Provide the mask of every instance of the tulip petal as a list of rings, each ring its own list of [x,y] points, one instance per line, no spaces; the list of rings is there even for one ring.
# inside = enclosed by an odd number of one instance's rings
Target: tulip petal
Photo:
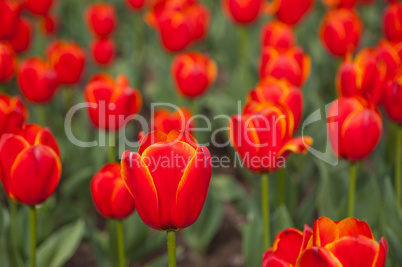
[[[313,234],[313,229],[311,229],[308,225],[304,225],[303,238],[303,239],[301,247],[300,252],[304,251],[309,245],[311,238]]]
[[[272,248],[266,251],[263,257],[262,264],[261,266],[264,267],[292,267],[292,265],[290,263],[282,261],[281,259],[276,258],[273,252],[272,253]]]
[[[382,237],[379,244],[380,244],[378,253],[376,257],[375,265],[372,266],[376,267],[384,267],[385,265],[388,250],[388,246],[387,242],[384,237]]]
[[[273,245],[273,249],[275,257],[281,260],[289,263],[295,266],[295,264],[300,252],[303,240],[303,233],[296,229],[290,228],[280,232],[276,237]]]
[[[321,247],[312,247],[305,250],[298,259],[295,266],[298,267],[314,267],[343,267],[341,263],[328,251],[325,248]]]
[[[306,136],[304,137],[296,137],[289,140],[288,140],[280,150],[277,155],[277,157],[282,156],[286,158],[290,152],[292,152],[298,154],[304,154],[307,152],[307,148],[311,146],[314,140],[310,137]]]
[[[321,217],[314,223],[313,230],[313,246],[324,246],[327,244],[332,242],[337,239],[339,235],[338,228],[336,223],[330,219],[326,217]]]
[[[167,137],[168,136],[164,133],[160,131],[153,131],[143,136],[140,141],[140,146],[138,152],[141,156],[145,149],[146,149],[150,146],[156,143],[158,143],[166,141]]]
[[[347,218],[337,223],[338,228],[339,232],[339,238],[341,238],[345,236],[354,237],[358,237],[356,236],[361,235],[365,236],[370,239],[374,239],[373,233],[372,233],[371,229],[367,223],[363,221],[361,221],[355,218]]]

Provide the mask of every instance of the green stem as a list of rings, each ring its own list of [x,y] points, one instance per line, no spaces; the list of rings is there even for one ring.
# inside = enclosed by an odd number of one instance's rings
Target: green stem
[[[168,266],[171,267],[176,267],[176,239],[175,232],[173,231],[167,231],[167,237],[168,255]]]
[[[109,144],[108,155],[108,161],[111,163],[115,162],[116,158],[116,134],[114,132],[110,131],[109,134],[109,141],[108,146]]]
[[[74,104],[74,89],[68,87],[63,89],[63,99],[65,112],[67,112]]]
[[[279,205],[283,205],[285,202],[285,170],[284,168],[280,168],[278,171],[278,179],[279,177],[278,186],[278,199]]]
[[[262,208],[262,212],[264,228],[264,250],[269,248],[270,244],[270,231],[269,204],[269,179],[268,174],[263,174],[261,178],[261,194]]]
[[[14,259],[16,263],[16,266],[19,266],[17,262],[18,262],[19,257],[18,246],[18,238],[19,240],[17,222],[18,208],[18,204],[13,201],[9,199],[10,219],[10,231],[11,243]]]
[[[351,163],[350,168],[350,178],[349,193],[348,212],[348,217],[353,217],[354,215],[355,196],[355,192],[356,176],[356,167],[355,163]]]
[[[118,220],[120,221],[117,221],[117,231],[118,247],[119,265],[119,267],[125,267],[125,258],[124,245],[123,226],[122,221]]]
[[[400,210],[401,206],[402,194],[401,189],[402,191],[401,171],[401,156],[402,150],[401,152],[402,144],[402,127],[398,127],[397,132],[396,150],[395,161],[395,178],[396,196],[397,206]]]
[[[30,227],[31,245],[31,252],[30,267],[35,267],[36,265],[36,210],[35,206],[31,206],[30,208],[29,206],[30,212]]]
[[[46,110],[44,105],[37,105],[36,107],[37,121],[39,125],[45,126],[46,124]]]
[[[239,38],[239,53],[238,51],[239,59],[239,65],[241,72],[240,74],[242,78],[242,83],[238,85],[239,89],[238,90],[238,97],[244,98],[244,91],[243,89],[248,87],[250,85],[249,54],[249,40],[248,28],[246,27],[240,27],[238,28]]]

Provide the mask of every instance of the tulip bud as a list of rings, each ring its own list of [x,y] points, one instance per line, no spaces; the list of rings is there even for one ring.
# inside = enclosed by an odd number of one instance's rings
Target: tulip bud
[[[293,31],[291,27],[277,20],[266,23],[262,29],[261,33],[262,47],[271,46],[275,48],[287,50],[296,45],[296,40]]]
[[[54,1],[52,0],[24,0],[24,8],[31,12],[33,14],[43,16],[45,17],[48,13],[49,15],[49,11]]]
[[[25,19],[26,18],[22,18],[18,20],[15,31],[13,35],[10,39],[10,44],[13,48],[16,53],[21,53],[26,51],[29,49],[32,39],[32,26],[29,20]]]
[[[359,0],[322,0],[323,4],[330,8],[353,8],[358,1]]]
[[[115,58],[115,54],[116,54],[114,41],[112,39],[104,38],[94,40],[91,45],[91,50],[92,56],[95,62],[100,65],[104,65],[103,66],[112,64]]]
[[[86,86],[84,91],[86,102],[89,103],[88,110],[89,115],[92,122],[97,128],[101,129],[114,131],[122,128],[127,122],[126,120],[137,113],[140,109],[142,104],[142,98],[139,91],[130,87],[127,77],[123,75],[117,77],[115,82],[113,78],[106,74],[99,74],[94,76],[93,76]]]
[[[0,82],[5,82],[7,81],[13,76],[16,66],[17,63],[15,54],[12,48],[8,44],[0,42]]]
[[[176,231],[188,227],[196,221],[200,214],[208,192],[212,169],[210,153],[206,147],[199,147],[197,143],[188,133],[173,131],[167,134],[158,131],[154,131],[143,137],[138,153],[127,151],[123,154],[121,163],[122,169],[122,176],[128,189],[133,196],[138,213],[145,224],[155,229],[165,231]]]
[[[56,73],[52,70],[44,60],[40,58],[29,58],[21,62],[18,69],[17,78],[20,89],[25,98],[32,102],[37,103],[45,103],[51,100],[54,96],[56,92],[58,85]]]
[[[223,0],[222,3],[223,9],[227,15],[229,17],[235,22],[241,24],[249,24],[255,22],[259,16],[262,10],[263,4],[263,0]]]
[[[117,17],[114,6],[110,4],[104,3],[97,3],[88,7],[85,14],[87,23],[92,32],[96,35],[100,37],[108,37],[112,33],[116,26],[117,22]]]
[[[135,11],[138,11],[142,9],[146,3],[148,1],[144,0],[125,0],[126,6]]]
[[[390,5],[385,9],[383,17],[383,21],[384,33],[386,37],[389,41],[397,42],[401,42],[402,40],[402,3],[396,3]]]
[[[122,220],[128,217],[134,212],[135,208],[134,200],[130,193],[127,189],[121,175],[121,168],[119,163],[111,163],[103,166],[93,177],[91,184],[91,193],[93,201],[97,209],[104,217],[113,219]]]
[[[0,137],[5,133],[10,133],[15,131],[15,129],[22,127],[22,126],[28,118],[29,114],[28,115],[28,110],[22,102],[19,97],[12,97],[4,93],[0,93]]]
[[[321,26],[320,33],[320,38],[324,45],[330,53],[336,56],[345,56],[350,53],[353,53],[357,46],[359,42],[363,27],[360,19],[357,13],[352,9],[336,9],[327,12],[323,19]]]
[[[190,98],[194,98],[199,96],[203,94],[207,90],[209,86],[215,82],[217,75],[217,66],[215,62],[206,55],[202,54],[198,52],[189,52],[187,53],[179,54],[174,58],[171,69],[172,75],[179,93]]]
[[[393,79],[397,73],[397,71],[402,61],[402,51],[401,47],[398,47],[398,44],[393,44],[385,40],[381,40],[378,45],[376,49],[376,53],[377,61],[381,64],[383,69],[385,73],[386,79]]]
[[[399,124],[402,124],[402,72],[400,71],[396,77],[388,82],[385,88],[383,103],[384,108],[389,118],[393,121]]]
[[[313,8],[314,2],[313,0],[275,0],[268,4],[267,3],[266,11],[271,15],[275,14],[278,19],[284,23],[290,25],[294,25],[300,22],[309,10]]]
[[[195,41],[199,40],[203,40],[207,34],[210,22],[210,14],[209,10],[205,7],[201,5],[193,5],[187,9],[187,14],[191,19],[193,40]]]
[[[41,20],[41,30],[48,36],[54,35],[58,30],[59,26],[59,19],[57,16],[51,15],[49,15],[47,16]]]
[[[62,84],[69,84],[69,85],[78,83],[82,75],[85,63],[85,53],[80,46],[73,42],[59,41],[55,41],[49,45],[46,51],[47,56],[52,67],[55,71],[58,77],[58,81]]]
[[[349,98],[341,97],[332,103],[328,111],[328,131],[332,147],[336,156],[352,161],[359,161],[369,156],[375,149],[380,139],[383,129],[381,116],[377,108],[370,106],[368,102],[364,99],[359,97],[353,97]]]
[[[7,39],[11,37],[14,33],[20,16],[21,10],[21,6],[20,2],[13,0],[2,0],[4,1],[0,1],[0,39]]]
[[[180,107],[180,109],[173,112],[169,112],[169,110],[165,109],[160,109],[155,112],[153,119],[152,127],[153,131],[160,131],[166,133],[168,133],[174,130],[182,131],[186,131],[192,134],[192,130],[195,126],[195,122],[192,118],[193,115],[190,110],[184,107]]]
[[[46,128],[42,128],[38,125],[30,124],[19,130],[14,134],[6,134],[1,137],[0,142],[0,160],[1,172],[0,178],[7,195],[13,200],[31,206],[42,203],[53,194],[59,182],[61,174],[61,163],[58,145],[50,130]]]

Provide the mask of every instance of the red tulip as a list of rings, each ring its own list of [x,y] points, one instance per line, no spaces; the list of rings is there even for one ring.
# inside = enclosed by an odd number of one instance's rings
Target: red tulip
[[[262,104],[266,102],[270,102],[283,105],[287,107],[291,110],[294,122],[294,128],[297,129],[300,123],[303,111],[303,95],[300,89],[291,84],[285,80],[278,80],[272,77],[268,77],[259,82],[256,88],[251,91],[248,96],[248,100],[246,105],[243,110],[244,115],[253,111],[253,102],[258,102]],[[249,112],[249,107],[251,109]]]
[[[323,4],[327,6],[327,7],[334,8],[353,8],[358,1],[359,0],[322,0]]]
[[[0,92],[0,137],[5,133],[10,133],[21,127],[24,124],[28,117],[28,110],[22,102],[19,97],[11,97],[8,95]]]
[[[118,130],[124,126],[127,122],[126,120],[137,113],[140,109],[142,104],[142,98],[139,91],[130,87],[127,77],[123,75],[117,77],[116,82],[113,78],[106,74],[98,74],[91,78],[86,87],[84,92],[86,101],[91,104],[88,108],[88,113],[93,124],[98,128],[106,130]]]
[[[97,209],[104,217],[113,219],[122,220],[131,215],[135,209],[134,199],[126,188],[124,181],[121,176],[121,168],[119,163],[111,163],[103,166],[93,177],[91,184],[91,193],[93,201]]]
[[[104,38],[94,40],[91,45],[91,50],[92,56],[96,63],[100,65],[108,65],[112,64],[115,58],[115,54],[116,54],[114,41],[112,39]]]
[[[76,84],[81,78],[85,63],[85,53],[80,46],[73,42],[59,41],[55,41],[48,46],[46,53],[52,67],[55,71],[57,75],[58,79],[61,84]]]
[[[13,200],[31,206],[42,203],[53,194],[59,182],[61,174],[61,166],[60,155],[58,145],[50,130],[46,128],[42,128],[37,125],[31,124],[13,134],[6,134],[1,137],[0,142],[0,159],[1,173],[0,177],[4,188],[8,196]]]
[[[148,226],[158,230],[179,230],[188,227],[196,221],[200,214],[206,198],[209,186],[212,170],[210,153],[206,147],[199,147],[197,143],[188,133],[173,131],[167,134],[158,131],[154,131],[143,137],[138,153],[127,151],[122,155],[122,175],[127,187],[133,196],[138,213],[141,218]]]
[[[262,29],[261,33],[262,47],[271,46],[275,48],[287,50],[296,45],[296,40],[293,31],[291,27],[277,20],[276,20],[266,23]]]
[[[44,16],[45,17],[48,13],[49,15],[49,11],[54,1],[52,0],[24,0],[24,7],[32,13],[36,15]]]
[[[187,9],[187,15],[191,18],[192,30],[193,41],[202,40],[206,37],[210,23],[210,13],[208,9],[204,6],[200,5],[193,5]]]
[[[320,33],[320,38],[324,45],[330,53],[336,56],[345,56],[348,54],[353,53],[357,46],[358,45],[363,28],[361,21],[357,13],[352,9],[336,9],[327,12],[323,19],[321,26]]]
[[[5,43],[0,42],[0,82],[4,82],[9,80],[13,75],[15,71],[17,62],[15,54],[11,46]]]
[[[172,63],[171,72],[177,88],[180,93],[190,98],[194,98],[199,96],[203,94],[207,90],[209,86],[215,82],[217,75],[217,66],[215,62],[206,55],[202,54],[198,52],[188,52],[176,56]]]
[[[286,51],[276,49],[273,47],[265,47],[262,54],[260,61],[260,77],[263,78],[271,76],[278,79],[285,79],[296,86],[301,87],[307,79],[310,73],[311,63],[310,57],[299,47],[294,47]]]
[[[153,123],[152,127],[153,131],[160,131],[166,133],[168,133],[174,130],[187,131],[192,135],[192,130],[195,126],[195,121],[191,119],[193,115],[190,110],[184,107],[179,108],[181,109],[170,112],[166,109],[160,109],[155,112],[153,119]]]
[[[384,33],[387,39],[391,41],[397,42],[401,42],[402,40],[402,3],[396,3],[390,5],[385,9],[383,17],[383,21]]]
[[[135,11],[137,11],[143,8],[147,1],[145,0],[125,0],[126,5],[131,9]]]
[[[276,14],[276,17],[285,24],[294,25],[300,22],[309,10],[313,8],[314,2],[313,0],[275,0],[266,5],[266,9],[269,14],[272,15]]]
[[[402,72],[400,71],[396,77],[388,82],[385,88],[383,103],[384,108],[389,118],[400,125],[402,122]]]
[[[41,20],[41,28],[44,33],[49,36],[53,35],[58,31],[59,23],[59,19],[57,16],[51,15],[49,15],[47,16]]]
[[[241,24],[249,24],[255,22],[262,10],[263,4],[263,0],[223,0],[222,3],[223,9],[228,16],[235,22]]]
[[[351,161],[356,161],[361,160],[369,156],[375,149],[380,139],[382,132],[382,119],[378,109],[370,105],[365,99],[358,97],[353,97],[349,98],[341,97],[332,103],[328,111],[328,131],[332,147],[336,155]]]
[[[21,11],[21,5],[19,1],[11,0],[4,0],[0,1],[0,39],[9,38],[14,34],[20,15]]]
[[[52,70],[44,60],[38,57],[26,59],[21,62],[18,69],[17,78],[20,89],[25,98],[32,102],[39,103],[45,103],[51,100],[54,96],[56,92],[58,85],[56,73]]]
[[[100,37],[108,37],[112,33],[116,26],[117,22],[117,17],[115,9],[113,5],[106,3],[96,3],[88,7],[86,11],[86,20],[90,29],[91,29],[94,34]]]
[[[11,45],[16,53],[21,53],[27,51],[30,46],[32,39],[32,26],[29,20],[25,19],[26,18],[22,18],[18,20],[16,27],[15,32],[11,38],[9,40]]]
[[[306,147],[311,146],[313,140],[309,137],[300,137],[292,138],[295,124],[292,112],[286,106],[271,102],[265,102],[261,103],[255,102],[249,102],[246,112],[240,115],[232,116],[229,128],[229,137],[232,144],[242,159],[245,166],[256,173],[269,173],[284,166],[285,160],[291,152],[298,153],[306,153]]]
[[[389,42],[385,40],[381,40],[378,45],[376,49],[376,54],[377,60],[382,66],[384,68],[386,79],[393,79],[397,73],[397,71],[399,67],[402,62],[402,45],[400,44],[394,44]]]

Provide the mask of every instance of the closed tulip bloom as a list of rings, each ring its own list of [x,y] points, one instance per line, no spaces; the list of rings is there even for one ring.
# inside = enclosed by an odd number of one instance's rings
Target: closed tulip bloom
[[[91,184],[91,193],[93,201],[97,209],[104,217],[112,219],[123,220],[132,214],[135,209],[134,199],[126,187],[124,181],[121,176],[121,168],[119,163],[111,163],[103,166],[93,177]]]
[[[59,19],[57,16],[49,14],[41,20],[41,30],[48,36],[55,35],[53,34],[57,33],[59,26]]]
[[[292,112],[286,106],[270,102],[259,103],[257,102],[251,102],[247,108],[247,113],[232,116],[229,127],[229,137],[232,144],[244,162],[245,166],[252,171],[258,173],[270,173],[284,166],[286,158],[290,155],[291,152],[298,153],[307,153],[307,147],[312,145],[313,140],[309,137],[299,137],[293,138],[295,124]]]
[[[327,7],[334,8],[353,8],[358,1],[359,0],[322,0],[323,4],[327,6]]]
[[[266,23],[262,29],[261,33],[262,47],[271,46],[275,48],[287,50],[296,45],[296,40],[293,31],[291,27],[277,20],[276,20]]]
[[[192,31],[193,41],[203,40],[206,37],[210,23],[210,14],[209,9],[204,6],[200,5],[193,5],[187,9],[187,14],[192,20],[191,25],[192,23]]]
[[[353,53],[357,46],[359,42],[362,33],[363,27],[360,19],[357,13],[352,9],[336,9],[327,12],[323,19],[321,26],[320,33],[320,38],[322,42],[327,49],[332,55],[337,56],[345,56],[348,54]]]
[[[383,104],[386,113],[391,120],[399,124],[402,124],[402,72],[400,71],[396,77],[388,82],[386,86],[384,91]]]
[[[152,129],[155,131],[160,131],[166,133],[168,133],[174,130],[183,131],[187,131],[192,135],[192,130],[195,126],[195,121],[191,119],[193,115],[190,110],[184,107],[180,107],[180,109],[172,112],[166,109],[160,109],[156,111],[153,118]]]
[[[9,40],[11,45],[16,53],[22,53],[28,50],[32,41],[32,26],[30,21],[24,18],[22,18],[18,20],[16,27],[15,32],[13,35]]]
[[[54,0],[24,0],[23,7],[24,5],[24,8],[31,12],[33,14],[43,16],[45,16],[50,13],[49,12]]]
[[[32,102],[37,103],[45,103],[51,100],[54,96],[56,92],[58,85],[56,73],[51,69],[47,62],[40,58],[32,58],[26,59],[20,63],[17,74],[17,78],[20,89],[25,98]]]
[[[112,64],[115,58],[116,50],[114,41],[112,39],[104,38],[94,40],[91,45],[91,50],[92,56],[95,62],[100,65],[104,65],[103,66]]]
[[[190,52],[186,53],[180,54],[174,58],[171,69],[172,75],[179,93],[185,96],[190,98],[194,98],[199,96],[205,93],[209,86],[215,82],[217,75],[217,66],[215,62],[206,55],[198,52]]]
[[[91,31],[96,35],[102,37],[108,37],[112,33],[116,26],[117,22],[117,17],[115,9],[112,4],[104,3],[96,3],[88,7],[86,11],[86,20]]]
[[[147,1],[145,0],[125,0],[126,5],[131,9],[135,11],[141,10],[143,8]]]
[[[142,138],[138,153],[127,151],[122,155],[122,175],[127,187],[133,196],[138,213],[145,224],[154,229],[165,231],[176,231],[188,227],[196,221],[200,214],[208,192],[212,169],[210,153],[206,147],[199,147],[196,141],[186,133],[175,131],[166,134],[155,130]]]
[[[386,40],[381,40],[378,45],[376,49],[376,56],[377,60],[385,69],[385,75],[387,80],[393,79],[397,73],[397,71],[399,67],[402,62],[402,45],[398,44],[392,43]]]
[[[127,77],[123,75],[118,76],[116,80],[106,74],[98,74],[91,78],[91,79],[86,86],[84,92],[86,101],[90,104],[88,111],[91,121],[97,128],[107,130],[113,131],[121,129],[127,122],[126,119],[138,113],[142,105],[142,98],[140,92],[136,89],[130,87]]]
[[[284,23],[290,25],[294,25],[300,22],[308,12],[312,8],[314,4],[314,0],[275,0],[270,3],[266,5],[266,10],[269,14],[273,15],[275,14],[278,19]]]
[[[384,33],[386,37],[389,41],[397,42],[401,42],[402,40],[402,3],[396,3],[390,5],[385,9],[383,17],[383,21]]]
[[[25,122],[28,118],[28,110],[22,102],[18,96],[12,97],[4,93],[0,93],[0,137],[5,133],[10,133],[15,131],[15,129],[22,127]]]
[[[263,0],[223,0],[222,2],[223,8],[226,14],[235,22],[241,24],[249,24],[255,22],[259,16],[262,10],[263,4]]]
[[[339,157],[344,158],[350,161],[356,161],[361,160],[369,156],[375,149],[380,139],[383,129],[381,116],[377,108],[370,106],[366,100],[360,97],[349,97],[351,98],[341,97],[332,103],[328,111],[328,131],[332,147],[335,154]]]
[[[31,206],[42,203],[53,194],[59,182],[61,174],[61,165],[59,149],[57,142],[48,128],[43,128],[37,125],[31,124],[19,130],[14,134],[4,134],[0,140],[0,152],[1,180],[4,188],[8,196],[13,200]]]
[[[11,46],[5,43],[0,42],[0,83],[8,81],[13,75],[15,71],[17,62],[15,53],[14,52]]]
[[[19,1],[13,0],[2,0],[4,1],[0,1],[0,39],[6,39],[11,37],[14,33],[20,16],[21,10],[21,4]]]
[[[304,84],[308,77],[310,73],[311,65],[311,61],[309,56],[299,47],[294,47],[286,51],[274,48],[275,47],[265,47],[262,53],[260,61],[260,77],[263,78],[271,76],[278,79],[285,79],[294,85],[300,87]]]
[[[50,63],[52,67],[55,71],[57,75],[58,80],[61,84],[65,84],[70,85],[78,83],[82,75],[85,63],[85,53],[80,46],[73,42],[59,41],[55,41],[48,46],[46,53]]]

